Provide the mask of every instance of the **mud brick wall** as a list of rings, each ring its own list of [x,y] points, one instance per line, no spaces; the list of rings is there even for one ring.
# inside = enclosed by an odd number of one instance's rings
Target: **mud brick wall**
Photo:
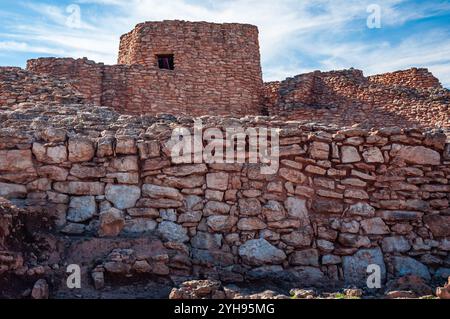
[[[0,113],[0,194],[21,206],[41,207],[54,218],[56,231],[73,238],[118,238],[122,243],[141,237],[148,241],[154,236],[160,239],[138,249],[152,246],[152,252],[120,249],[105,253],[103,265],[89,264],[96,277],[100,273],[151,273],[161,275],[218,278],[226,282],[268,278],[310,284],[338,281],[350,284],[365,285],[367,264],[379,264],[384,279],[412,273],[428,280],[448,274],[450,270],[450,148],[443,133],[393,127],[375,130],[355,128],[335,128],[251,117],[243,120],[208,117],[203,119],[205,127],[225,128],[239,123],[244,127],[271,127],[280,129],[280,169],[276,175],[261,175],[259,165],[239,164],[210,164],[174,165],[165,146],[175,127],[192,125],[192,118],[123,116],[107,108],[94,108],[81,105],[52,106],[38,104],[30,107]]]
[[[340,126],[359,124],[367,128],[385,126],[420,127],[440,127],[448,130],[450,126],[449,118],[450,114],[449,104],[450,92],[442,88],[438,80],[431,75],[426,69],[414,69],[365,78],[361,70],[350,69],[341,71],[322,72],[318,71],[289,78],[281,82],[274,82],[267,84],[265,90],[269,97],[265,99],[265,107],[270,115],[275,115],[287,119],[312,121]]]

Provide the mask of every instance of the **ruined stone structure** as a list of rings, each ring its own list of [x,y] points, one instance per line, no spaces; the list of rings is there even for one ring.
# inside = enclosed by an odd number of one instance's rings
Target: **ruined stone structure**
[[[74,80],[73,85],[85,96],[87,101],[93,104],[111,106],[121,112],[135,114],[155,114],[159,113],[201,115],[207,114],[243,116],[247,114],[258,114],[262,99],[262,78],[257,28],[249,25],[229,24],[196,23],[176,21],[150,22],[137,25],[135,29],[121,38],[119,57],[119,65],[108,66],[84,59],[79,60],[69,59],[38,59],[28,61],[27,69],[38,74],[47,74],[60,78],[67,78]],[[173,69],[166,69],[157,63],[160,56],[172,59]]]
[[[23,207],[41,208],[49,217],[53,216],[57,231],[70,237],[56,236],[73,247],[67,261],[84,264],[99,288],[108,275],[150,274],[163,276],[219,279],[228,282],[267,278],[283,279],[299,285],[315,285],[330,281],[364,286],[367,264],[379,264],[382,270],[383,282],[390,278],[412,274],[428,280],[445,276],[450,269],[450,219],[449,208],[450,148],[443,133],[398,128],[367,130],[357,128],[339,129],[259,117],[242,120],[213,117],[205,118],[205,127],[227,128],[231,123],[245,127],[280,127],[280,169],[275,175],[261,175],[259,166],[247,164],[175,165],[165,146],[175,127],[192,125],[192,118],[136,117],[121,116],[109,109],[78,105],[54,106],[26,104],[18,108],[0,113],[0,195]],[[102,247],[83,254],[92,245]],[[105,260],[97,265],[95,260]]]
[[[450,275],[450,146],[448,142],[450,94],[427,69],[414,69],[368,77],[358,70],[308,73],[281,81],[262,84],[257,28],[249,25],[167,22],[143,23],[121,38],[119,64],[110,66],[83,59],[46,58],[28,61],[27,70],[0,67],[0,196],[43,219],[35,223],[36,237],[46,242],[32,247],[46,247],[50,253],[26,253],[24,248],[11,249],[12,224],[20,213],[0,199],[0,275],[9,273],[34,279],[63,277],[63,265],[78,264],[83,266],[83,284],[100,290],[114,278],[159,276],[177,283],[190,278],[216,279],[223,283],[273,279],[300,287],[324,284],[365,286],[368,264],[380,265],[383,284],[394,278],[409,275],[440,282]],[[177,164],[171,156],[167,143],[175,127],[191,128],[200,115],[205,127],[277,128],[280,133],[280,169],[274,175],[262,175],[258,164]],[[31,296],[47,296],[49,288],[45,281],[37,281]],[[212,287],[207,294],[220,290],[220,284],[204,282]],[[64,284],[53,283],[54,290],[64,290]],[[184,296],[186,285],[172,297]]]

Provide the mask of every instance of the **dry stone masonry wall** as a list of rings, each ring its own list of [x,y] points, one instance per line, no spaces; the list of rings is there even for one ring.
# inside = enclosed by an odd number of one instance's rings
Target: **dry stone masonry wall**
[[[431,127],[450,128],[449,113],[450,92],[442,88],[438,80],[427,69],[414,69],[378,75],[370,77],[364,77],[362,71],[353,69],[344,71],[316,72],[299,75],[281,82],[272,82],[265,84],[265,109],[269,115],[275,115],[288,119],[311,121],[341,126],[359,124],[367,128],[387,126],[418,127],[426,128]]]
[[[240,119],[203,117],[205,127],[225,128],[231,126],[280,128],[280,169],[275,175],[262,175],[258,165],[242,164],[174,164],[165,145],[175,127],[192,127],[194,118],[166,116],[124,116],[108,108],[93,108],[82,105],[57,105],[26,103],[17,108],[0,112],[0,195],[21,206],[30,206],[53,218],[56,231],[72,238],[118,238],[122,243],[137,237],[149,241],[145,246],[105,252],[103,263],[92,267],[94,283],[101,287],[104,273],[150,273],[160,275],[215,278],[227,282],[269,278],[314,285],[335,282],[364,285],[368,264],[378,264],[384,280],[412,273],[427,280],[447,276],[450,270],[450,146],[441,132],[413,129],[388,128],[371,130],[308,125],[265,117],[248,117]]]

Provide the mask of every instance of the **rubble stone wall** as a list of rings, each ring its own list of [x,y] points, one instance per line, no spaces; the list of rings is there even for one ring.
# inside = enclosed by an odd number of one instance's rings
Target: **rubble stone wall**
[[[260,117],[242,120],[208,117],[203,119],[205,127],[227,128],[231,125],[247,127],[271,127],[280,129],[280,169],[276,175],[261,175],[259,165],[241,164],[174,164],[165,145],[175,127],[191,127],[193,118],[183,117],[138,117],[122,116],[108,108],[92,108],[81,105],[54,106],[25,104],[15,110],[0,112],[0,195],[22,206],[43,207],[54,214],[57,230],[69,236],[126,238],[154,234],[176,253],[153,256],[159,266],[155,268],[147,267],[146,261],[126,256],[130,251],[113,252],[110,262],[103,266],[103,271],[117,271],[118,260],[129,264],[119,269],[138,272],[153,271],[159,274],[214,278],[235,282],[251,279],[274,278],[316,284],[338,281],[365,285],[367,265],[378,264],[383,278],[413,274],[429,279],[449,272],[450,264],[450,147],[444,134],[413,129],[388,128],[370,131],[358,128],[336,129]]]
[[[385,126],[420,127],[433,127],[450,128],[449,116],[450,112],[449,108],[450,92],[442,87],[437,79],[426,69],[413,69],[369,77],[365,77],[360,70],[351,69],[340,71],[322,72],[318,71],[297,76],[281,82],[272,82],[265,85],[265,108],[270,115],[275,115],[288,119],[311,121],[341,126],[359,124],[367,128]]]

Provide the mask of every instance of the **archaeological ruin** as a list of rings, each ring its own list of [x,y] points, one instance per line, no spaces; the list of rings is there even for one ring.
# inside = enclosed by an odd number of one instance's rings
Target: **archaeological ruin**
[[[0,298],[15,296],[12,287],[32,288],[26,296],[34,298],[63,298],[77,293],[66,286],[66,266],[80,265],[85,297],[96,297],[118,280],[163,282],[162,294],[188,280],[206,279],[218,282],[203,289],[209,297],[222,298],[236,295],[220,285],[269,281],[297,288],[314,287],[346,287],[363,288],[366,294],[383,292],[396,285],[410,286],[397,278],[410,278],[421,287],[442,285],[450,275],[450,92],[426,69],[413,69],[368,77],[358,70],[307,73],[278,82],[263,83],[257,29],[251,25],[174,21],[144,22],[121,37],[118,65],[106,65],[83,58],[43,58],[28,61],[26,70],[12,67],[0,67],[0,198],[0,294]],[[205,128],[216,128],[223,132],[230,127],[276,129],[279,134],[279,171],[270,175],[261,174],[261,163],[201,163],[181,164],[173,161],[168,143],[175,128],[183,127],[193,130],[194,121],[200,118]],[[378,265],[383,287],[370,289],[366,286],[369,265]],[[185,282],[170,297],[187,298],[193,291]],[[435,293],[424,288],[421,295]],[[442,287],[442,295],[450,294]]]

